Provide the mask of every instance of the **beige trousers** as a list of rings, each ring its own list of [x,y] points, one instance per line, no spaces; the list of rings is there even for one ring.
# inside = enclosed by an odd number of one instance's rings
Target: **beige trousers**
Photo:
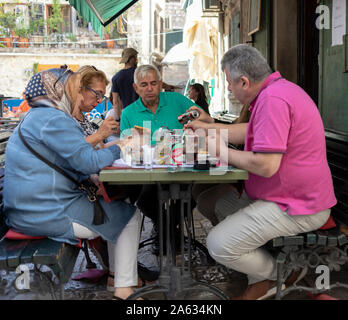
[[[244,192],[240,200],[237,191],[232,190],[219,199],[216,205],[216,214],[221,217],[225,215],[225,219],[212,229],[208,236],[207,241],[208,250],[213,258],[221,264],[231,269],[247,274],[250,284],[265,280],[265,279],[276,280],[276,262],[269,252],[260,247],[272,239],[281,236],[290,236],[318,229],[325,224],[330,215],[330,209],[312,215],[298,216],[290,216],[279,208],[276,203],[264,201],[251,201]]]

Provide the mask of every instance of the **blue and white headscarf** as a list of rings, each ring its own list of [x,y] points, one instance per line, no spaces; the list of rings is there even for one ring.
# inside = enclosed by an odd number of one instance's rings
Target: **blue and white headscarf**
[[[75,73],[65,67],[60,67],[62,68],[51,69],[40,72],[33,76],[29,82],[25,90],[25,97],[28,103],[32,108],[39,107],[53,107],[60,110],[65,112],[70,115],[71,115],[73,107],[71,102],[66,92],[66,86],[71,75]]]

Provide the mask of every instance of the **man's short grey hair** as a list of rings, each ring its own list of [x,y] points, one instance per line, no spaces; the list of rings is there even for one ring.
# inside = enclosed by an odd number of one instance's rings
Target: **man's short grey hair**
[[[159,81],[162,81],[162,77],[159,71],[155,66],[151,65],[142,65],[136,68],[134,75],[134,82],[137,84],[140,82],[138,81],[144,78],[151,72],[155,72],[157,75]]]
[[[272,74],[272,70],[266,60],[259,51],[255,48],[245,44],[241,44],[233,47],[226,52],[221,62],[221,66],[223,71],[228,70],[231,77],[234,82],[238,82],[239,79],[243,76],[247,77],[250,81],[256,83],[262,81]]]

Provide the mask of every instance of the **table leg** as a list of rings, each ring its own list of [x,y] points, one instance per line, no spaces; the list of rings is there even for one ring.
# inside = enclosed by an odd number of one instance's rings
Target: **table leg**
[[[228,298],[222,291],[215,287],[206,283],[196,281],[192,278],[191,267],[192,220],[191,199],[191,195],[192,185],[181,185],[176,183],[165,186],[158,184],[159,212],[159,234],[160,248],[159,252],[160,256],[160,274],[159,278],[155,284],[143,288],[131,295],[128,299],[133,300],[152,293],[163,293],[168,300],[180,300],[185,299],[190,292],[197,291],[205,291],[209,292],[223,300],[228,300]],[[171,210],[173,201],[180,202],[180,242],[181,248],[180,266],[177,265],[175,242],[172,223],[174,214]],[[185,214],[187,218],[187,240],[188,238],[187,248],[185,248]],[[166,255],[164,256],[163,248],[164,240],[166,243]],[[166,230],[166,239],[164,239],[163,232],[164,226]],[[185,263],[185,254],[189,258]],[[162,216],[166,217],[165,222]]]

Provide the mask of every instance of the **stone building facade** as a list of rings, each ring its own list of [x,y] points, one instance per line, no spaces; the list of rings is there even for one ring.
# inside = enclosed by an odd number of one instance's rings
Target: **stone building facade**
[[[0,52],[0,75],[0,94],[21,99],[21,94],[23,91],[30,78],[34,73],[35,66],[39,64],[44,65],[61,65],[65,64],[72,65],[93,65],[106,73],[108,79],[110,80],[115,73],[121,66],[119,62],[122,53],[106,54],[93,54],[78,52],[62,52],[62,50],[49,51],[43,52],[43,50],[33,52],[32,50],[30,53],[21,51],[14,52],[12,50],[7,52],[3,51]],[[108,86],[107,93],[110,91]]]

